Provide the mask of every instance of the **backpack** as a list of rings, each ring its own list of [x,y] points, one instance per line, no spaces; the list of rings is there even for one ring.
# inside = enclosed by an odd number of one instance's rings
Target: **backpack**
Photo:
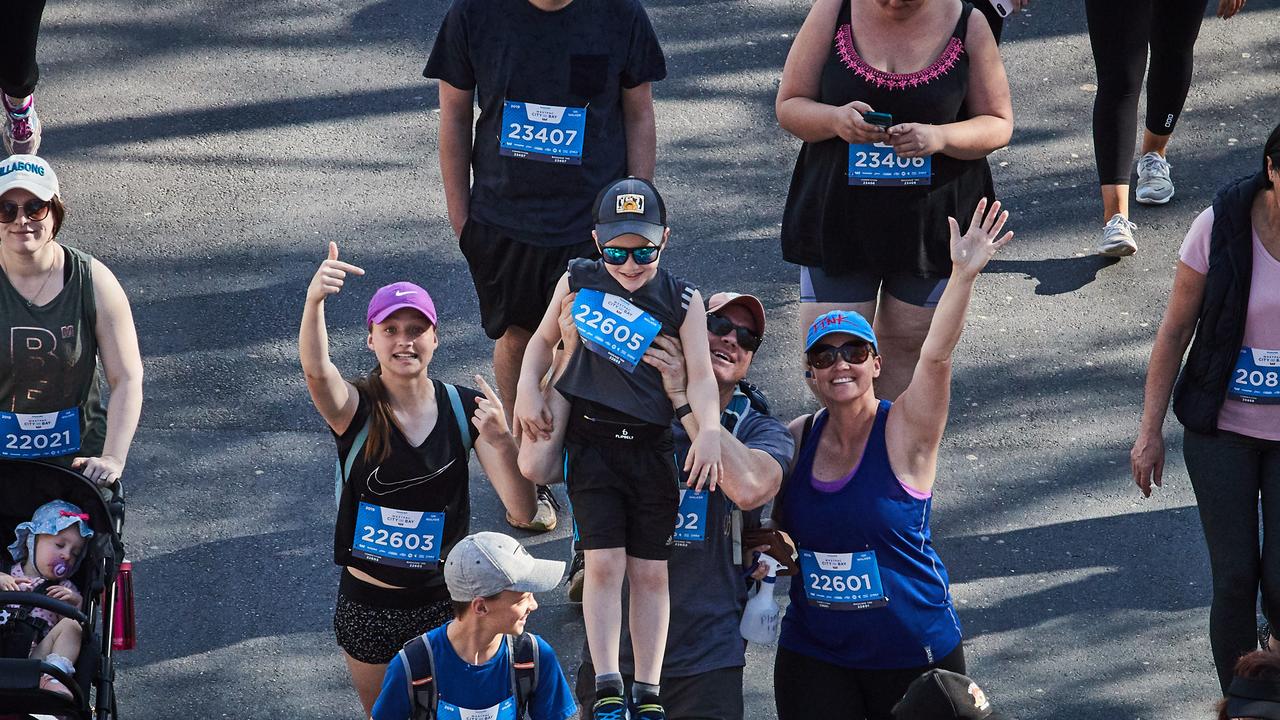
[[[435,720],[439,693],[435,678],[434,660],[430,644],[425,635],[421,635],[406,643],[399,654],[406,672],[406,688],[411,700],[411,720]],[[528,706],[538,682],[539,649],[536,635],[526,632],[516,636],[506,635],[504,644],[506,648],[511,669],[511,682],[516,700],[516,717],[521,720],[527,717]]]
[[[352,446],[345,460],[345,464],[340,460],[336,461],[335,478],[335,503],[340,505],[343,486],[350,473],[356,459],[364,447],[370,430],[371,422],[371,417],[365,423],[355,438]],[[460,395],[454,385],[447,383],[442,383],[448,396],[455,420],[458,426],[465,453],[470,453],[473,445],[467,420],[468,416],[464,410]]]

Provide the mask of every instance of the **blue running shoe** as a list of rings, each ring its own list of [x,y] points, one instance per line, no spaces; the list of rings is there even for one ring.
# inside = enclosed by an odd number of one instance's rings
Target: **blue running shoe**
[[[606,696],[598,698],[593,706],[592,713],[594,720],[627,720],[627,709],[626,704],[622,697],[618,696]],[[665,718],[665,714],[658,716],[659,717]]]

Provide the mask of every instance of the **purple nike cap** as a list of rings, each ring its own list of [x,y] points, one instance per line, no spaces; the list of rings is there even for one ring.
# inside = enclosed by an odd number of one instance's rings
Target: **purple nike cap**
[[[384,321],[389,315],[402,308],[413,308],[422,313],[433,325],[437,325],[437,313],[432,299],[426,290],[415,284],[408,282],[397,282],[380,288],[370,300],[367,312],[367,324],[371,326]]]

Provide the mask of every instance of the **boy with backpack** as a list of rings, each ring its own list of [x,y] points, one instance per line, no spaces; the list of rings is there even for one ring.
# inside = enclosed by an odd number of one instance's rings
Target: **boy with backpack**
[[[553,649],[541,638],[524,630],[526,619],[538,606],[532,593],[555,589],[564,573],[564,562],[534,559],[515,539],[499,533],[483,532],[467,536],[453,548],[446,562],[444,572],[456,619],[409,642],[389,664],[379,696],[373,708],[371,720],[565,720],[578,710]]]

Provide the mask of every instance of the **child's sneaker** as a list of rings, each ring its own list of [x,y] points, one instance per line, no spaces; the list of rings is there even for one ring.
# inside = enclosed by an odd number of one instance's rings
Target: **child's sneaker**
[[[45,674],[41,676],[39,687],[40,689],[64,695],[69,698],[73,697],[72,693],[62,682],[50,675]]]
[[[599,696],[592,709],[593,720],[627,720],[627,704],[620,695]]]
[[[632,720],[666,720],[665,710],[662,705],[656,702],[644,702],[633,706],[631,716]]]
[[[4,110],[4,145],[9,154],[37,154],[41,137],[41,124],[34,107],[34,96],[30,96],[23,107],[13,107],[9,102],[7,97],[0,93],[0,97]]]

